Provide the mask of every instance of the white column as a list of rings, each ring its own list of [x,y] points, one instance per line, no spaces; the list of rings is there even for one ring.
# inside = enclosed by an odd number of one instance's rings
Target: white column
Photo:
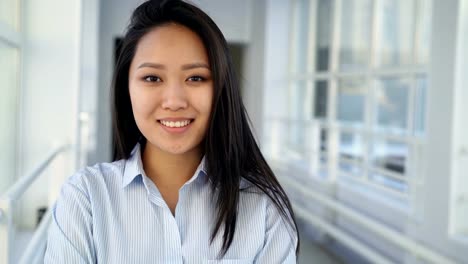
[[[460,36],[459,15],[460,0],[449,0],[447,1],[433,1],[432,26],[432,35],[429,74],[429,83],[427,103],[427,117],[425,155],[425,165],[422,174],[423,183],[417,191],[418,196],[416,197],[413,211],[419,211],[421,215],[413,216],[407,227],[407,232],[416,239],[423,241],[429,246],[440,252],[461,262],[467,262],[468,245],[455,242],[449,234],[451,198],[451,183],[455,177],[453,164],[456,140],[454,136],[455,114],[455,105],[457,94],[457,86],[456,77],[460,72],[457,63],[457,43]]]
[[[468,69],[468,1],[465,0],[460,2],[458,27],[458,37],[455,75],[454,98],[454,122],[452,159],[453,173],[451,183],[450,210],[450,232],[452,236],[468,238],[468,135],[467,137],[468,129]]]

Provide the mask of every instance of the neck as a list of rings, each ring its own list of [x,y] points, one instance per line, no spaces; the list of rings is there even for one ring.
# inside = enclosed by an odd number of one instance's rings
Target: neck
[[[198,148],[182,154],[173,154],[161,151],[160,149],[153,146],[148,142],[147,142],[143,152],[142,159],[144,170],[147,175],[156,185],[160,189],[166,189],[179,190],[183,184],[185,184],[194,174],[202,158],[202,151]]]

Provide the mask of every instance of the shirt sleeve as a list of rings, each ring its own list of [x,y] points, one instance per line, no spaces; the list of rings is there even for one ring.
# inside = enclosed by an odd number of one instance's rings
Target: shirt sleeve
[[[296,251],[297,237],[288,224],[284,219],[274,204],[270,201],[267,206],[265,243],[262,249],[256,257],[254,263],[260,264],[267,263],[296,263]]]
[[[44,259],[44,264],[55,263],[95,263],[95,254],[92,233],[92,218],[90,201],[88,196],[83,190],[67,181],[63,186],[59,197],[53,209],[53,218],[48,233],[47,247]]]

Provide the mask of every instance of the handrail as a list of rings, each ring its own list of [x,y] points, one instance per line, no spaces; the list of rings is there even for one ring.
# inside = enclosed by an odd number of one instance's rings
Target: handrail
[[[439,254],[416,242],[391,229],[384,225],[370,219],[357,212],[356,211],[329,198],[324,195],[306,188],[290,179],[280,178],[285,187],[289,186],[303,195],[314,200],[338,213],[342,216],[354,222],[359,224],[396,245],[420,258],[436,263],[455,264],[454,261],[440,254]]]
[[[63,145],[52,150],[50,154],[28,175],[17,180],[17,181],[14,185],[10,187],[4,195],[0,196],[0,263],[11,263],[13,236],[14,228],[13,226],[12,209],[15,208],[15,203],[50,164],[55,158],[59,154],[66,151],[71,148],[71,145]]]
[[[25,177],[21,177],[12,187],[11,186],[2,198],[3,199],[7,199],[13,201],[17,200],[27,189],[34,181],[48,166],[55,157],[60,153],[66,150],[72,146],[69,145],[64,145],[57,148],[50,153],[45,160],[38,165],[29,175]]]
[[[42,254],[44,251],[46,246],[47,232],[52,219],[52,215],[53,209],[48,209],[44,215],[41,222],[35,232],[31,240],[28,244],[26,249],[20,259],[19,264],[26,264],[33,263],[35,259],[39,258],[38,254]]]

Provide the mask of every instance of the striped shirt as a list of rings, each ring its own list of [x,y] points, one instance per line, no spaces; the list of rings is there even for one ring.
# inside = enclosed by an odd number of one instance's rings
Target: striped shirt
[[[236,232],[231,246],[222,259],[218,258],[222,243],[222,228],[210,245],[210,237],[216,216],[215,203],[205,168],[205,162],[203,158],[194,175],[180,189],[174,216],[155,185],[146,175],[143,169],[139,144],[137,144],[128,160],[122,160],[111,163],[103,163],[81,170],[68,179],[62,187],[60,195],[53,209],[53,220],[49,230],[44,263],[217,263],[296,263],[295,247],[298,239],[269,198],[259,191],[241,191],[240,196]],[[250,183],[242,179],[240,188],[249,187]]]

